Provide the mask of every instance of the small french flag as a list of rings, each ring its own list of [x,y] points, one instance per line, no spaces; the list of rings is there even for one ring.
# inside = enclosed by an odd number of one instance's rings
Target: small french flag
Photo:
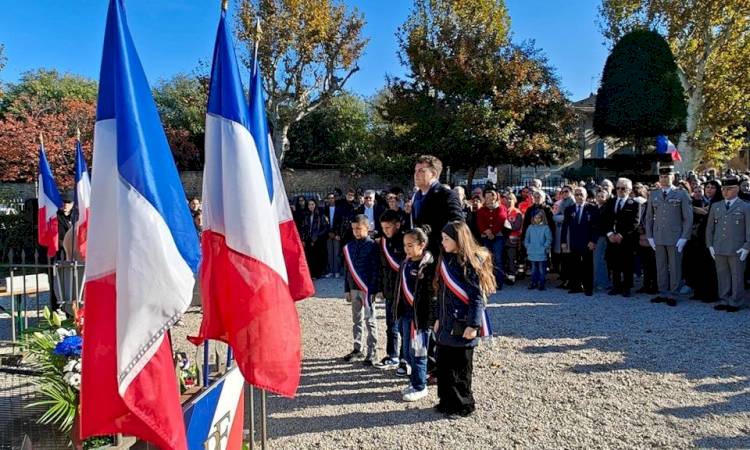
[[[78,216],[76,224],[76,242],[77,252],[83,260],[86,256],[88,227],[90,210],[91,184],[79,136],[76,142],[75,177],[76,189],[76,201],[78,212]]]
[[[40,143],[39,150],[38,198],[38,244],[47,248],[47,256],[52,257],[56,254],[59,248],[57,211],[62,207],[62,201],[54,180],[46,155],[43,143]]]

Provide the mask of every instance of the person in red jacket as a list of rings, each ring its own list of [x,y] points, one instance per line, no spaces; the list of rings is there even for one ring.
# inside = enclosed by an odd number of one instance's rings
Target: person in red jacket
[[[507,209],[499,201],[499,195],[495,188],[490,186],[484,189],[484,194],[485,200],[484,207],[477,212],[477,226],[480,233],[481,243],[485,247],[492,253],[494,266],[494,270],[498,291],[502,286],[504,281],[503,258],[504,248],[505,242],[504,229],[507,219]]]

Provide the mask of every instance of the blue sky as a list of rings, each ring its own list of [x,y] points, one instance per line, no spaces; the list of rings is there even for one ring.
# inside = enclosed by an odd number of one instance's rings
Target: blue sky
[[[3,2],[3,14],[0,20],[0,43],[5,44],[8,63],[0,77],[5,82],[15,82],[23,71],[41,67],[80,74],[94,79],[98,77],[107,4],[105,0],[32,0]],[[555,68],[564,88],[573,100],[584,98],[596,87],[607,55],[596,21],[598,0],[505,0],[511,14],[511,28],[516,41],[533,39]],[[200,60],[210,60],[219,12],[220,0],[125,0],[130,27],[150,83],[180,72],[190,72]],[[407,16],[412,2],[408,0],[344,0],[347,4],[360,8],[367,21],[365,33],[371,39],[360,64],[361,69],[350,81],[348,88],[363,95],[371,95],[384,85],[385,74],[404,75],[397,57],[397,43],[394,33]]]

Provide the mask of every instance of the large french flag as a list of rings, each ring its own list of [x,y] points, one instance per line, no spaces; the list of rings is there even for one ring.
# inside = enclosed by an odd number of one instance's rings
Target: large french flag
[[[672,161],[682,161],[682,157],[680,153],[674,143],[665,135],[659,135],[656,139],[656,149],[657,153],[668,154],[672,156]]]
[[[37,195],[38,201],[38,244],[47,248],[47,253],[48,257],[53,257],[59,249],[57,212],[62,206],[62,201],[54,180],[46,155],[43,144],[40,144],[39,151],[39,160],[38,191]]]
[[[257,55],[258,51],[256,45],[254,64],[249,93],[251,122],[250,131],[254,139],[264,171],[264,175],[273,207],[276,212],[285,264],[287,270],[289,291],[294,301],[299,300],[312,296],[315,292],[304,250],[296,225],[294,221],[273,145],[266,114],[262,76]]]
[[[81,144],[80,139],[76,139],[76,146],[75,172],[76,200],[78,215],[76,225],[76,241],[77,253],[85,260],[87,247],[87,236],[90,213],[90,207],[91,185],[88,171]]]
[[[122,0],[110,0],[105,34],[95,129],[91,205],[85,291],[85,330],[81,400],[81,424],[83,437],[105,434],[126,433],[153,443],[163,449],[186,449],[186,436],[168,330],[189,306],[200,254],[198,241],[181,183],[142,67],[127,25]]]
[[[305,264],[287,268],[283,239],[291,239],[280,231],[278,210],[274,204],[276,190],[284,190],[279,181],[274,181],[272,159],[257,143],[251,130],[260,128],[258,115],[252,116],[244,97],[239,70],[229,28],[226,22],[226,11],[222,11],[214,51],[206,124],[203,200],[204,230],[202,234],[202,260],[200,274],[203,305],[203,320],[199,334],[192,342],[199,343],[206,339],[216,339],[226,342],[232,347],[237,364],[246,380],[255,386],[289,397],[294,396],[299,382],[301,351],[299,320],[291,291],[304,296],[312,293],[312,284]],[[297,285],[307,283],[308,287]]]

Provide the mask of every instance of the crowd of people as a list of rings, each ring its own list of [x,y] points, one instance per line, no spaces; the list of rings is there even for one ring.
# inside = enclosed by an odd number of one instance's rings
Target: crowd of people
[[[740,199],[736,219],[744,212],[745,201],[750,201],[750,181],[747,176],[729,172],[722,181],[713,169],[699,175],[692,172],[681,178],[669,165],[662,165],[659,182],[651,184],[633,183],[627,178],[564,185],[553,189],[543,189],[541,180],[536,179],[518,191],[489,185],[472,189],[469,194],[464,186],[453,187],[462,216],[476,240],[492,254],[497,288],[529,277],[529,289],[547,289],[549,274],[557,274],[557,287],[590,296],[599,291],[628,298],[637,292],[655,295],[652,301],[673,306],[682,298],[719,303],[716,308],[734,312],[743,306],[746,275],[732,277],[742,284],[728,288],[720,282],[725,273],[740,270],[734,265],[728,270],[723,258],[728,240],[708,234],[726,231],[724,227],[717,228],[719,217],[708,218],[711,206],[733,195]],[[383,191],[367,190],[360,193],[350,188],[345,196],[337,189],[327,195],[322,206],[316,198],[297,197],[294,206],[294,217],[304,243],[312,277],[340,277],[344,272],[342,248],[353,239],[350,222],[358,213],[368,216],[370,237],[377,239],[384,234],[378,218],[386,211],[394,211],[403,230],[414,226],[413,200],[416,194],[395,188]],[[746,240],[745,234],[736,237],[743,240],[732,244],[733,255],[743,257],[738,252]],[[440,250],[433,243],[432,250]]]

